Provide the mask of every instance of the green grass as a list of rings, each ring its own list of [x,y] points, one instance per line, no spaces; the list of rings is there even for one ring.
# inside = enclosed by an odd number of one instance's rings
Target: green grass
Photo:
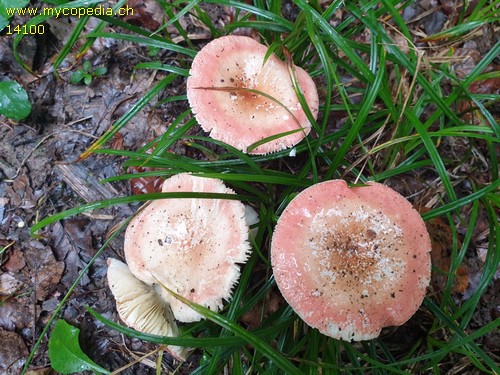
[[[294,373],[353,374],[423,373],[444,374],[459,361],[484,373],[499,374],[499,360],[481,346],[481,338],[500,327],[499,318],[479,328],[472,328],[470,323],[479,301],[492,281],[500,260],[498,215],[499,199],[498,161],[495,152],[499,142],[500,128],[492,111],[498,103],[499,95],[471,93],[468,88],[473,82],[490,77],[499,77],[499,72],[485,73],[485,69],[500,54],[500,43],[496,44],[464,79],[458,78],[451,64],[433,62],[430,54],[414,47],[409,27],[400,15],[407,3],[387,1],[333,1],[323,8],[315,1],[295,0],[301,12],[293,22],[281,16],[280,2],[255,0],[253,5],[232,1],[213,0],[205,3],[227,5],[237,9],[234,21],[219,29],[200,7],[201,1],[160,3],[185,42],[174,45],[164,26],[153,35],[148,31],[111,17],[100,17],[101,23],[87,35],[82,32],[88,20],[83,17],[54,62],[55,71],[69,52],[84,52],[97,37],[114,38],[170,51],[174,57],[169,63],[152,61],[138,65],[137,69],[161,70],[166,74],[81,157],[95,153],[126,156],[125,166],[153,167],[156,171],[140,173],[133,176],[169,176],[186,171],[222,180],[237,191],[238,195],[214,197],[237,199],[250,203],[261,213],[256,237],[252,240],[253,254],[245,266],[231,302],[219,314],[201,309],[208,319],[198,323],[183,326],[184,336],[177,338],[163,338],[139,333],[108,321],[95,312],[90,313],[120,332],[152,342],[197,347],[204,357],[194,374],[222,373],[224,366],[233,374],[253,373],[266,374]],[[440,216],[453,229],[452,258],[448,281],[442,290],[435,290],[426,297],[419,313],[421,333],[406,347],[399,347],[389,333],[376,340],[354,344],[328,338],[309,328],[285,305],[251,331],[245,330],[239,321],[243,315],[266,298],[275,287],[268,257],[269,240],[277,219],[290,200],[301,190],[317,182],[335,178],[354,182],[422,179],[426,174],[427,190],[412,200],[424,204],[421,199],[435,198],[432,209],[422,215],[426,221]],[[297,156],[291,159],[287,150],[268,155],[250,156],[194,131],[199,128],[189,110],[179,114],[164,134],[136,151],[106,149],[107,142],[178,77],[186,77],[191,61],[199,49],[177,22],[183,15],[191,15],[206,25],[215,37],[228,34],[237,28],[248,27],[256,30],[275,53],[284,59],[283,48],[289,50],[295,64],[307,70],[320,84],[320,116],[307,140],[296,146]],[[457,303],[452,292],[455,271],[464,263],[479,219],[488,223],[488,251],[479,286],[468,300]],[[459,15],[460,22],[432,37],[453,54],[448,42],[459,43],[466,34],[480,26],[498,22],[498,3],[482,0],[468,13],[464,8]],[[86,205],[43,219],[32,228],[33,233],[62,218],[108,206],[162,198],[179,198],[179,194],[156,194],[122,197]],[[443,152],[442,143],[451,139],[460,139],[467,149],[463,158],[453,159]],[[177,142],[183,142],[208,158],[194,159],[168,151]],[[468,176],[457,172],[461,166],[468,165],[475,171],[482,166],[471,157],[479,154],[488,166],[486,171]],[[463,101],[474,103],[476,124],[468,124],[465,114],[457,111]],[[455,186],[465,180],[469,181],[472,191],[465,196]],[[335,28],[329,22],[340,9],[347,13]],[[394,39],[396,33],[409,39],[406,46],[398,45]],[[97,0],[71,2],[72,7],[101,3]],[[331,123],[343,118],[343,127],[331,131]],[[75,51],[75,42],[82,37],[87,41],[79,51]],[[186,102],[186,97],[171,97],[158,105],[175,101]],[[122,175],[108,181],[130,179],[132,175]],[[359,37],[368,31],[368,42],[361,42]],[[29,22],[35,24],[45,20],[38,16]],[[18,36],[13,46],[17,49],[23,38]],[[105,25],[113,26],[113,33],[104,30]],[[49,322],[38,343],[51,326]],[[297,86],[299,99],[306,103]]]

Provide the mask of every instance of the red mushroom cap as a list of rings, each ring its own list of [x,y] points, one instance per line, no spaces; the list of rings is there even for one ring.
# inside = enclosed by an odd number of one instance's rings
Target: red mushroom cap
[[[430,280],[430,239],[424,223],[419,214],[404,197],[390,188],[378,183],[370,183],[366,186],[349,188],[343,180],[333,180],[317,184],[304,190],[291,201],[279,219],[272,239],[271,254],[274,275],[278,286],[287,302],[306,323],[329,336],[346,340],[367,340],[377,337],[383,327],[403,324],[416,312],[423,299]]]
[[[302,128],[302,130],[266,143],[252,150],[252,154],[264,154],[291,147],[301,141],[309,132],[311,126],[293,88],[289,70],[286,63],[273,54],[264,62],[268,48],[249,37],[241,36],[226,36],[214,40],[205,46],[194,58],[187,83],[187,97],[199,124],[213,137],[246,152],[251,144],[273,135]],[[315,84],[307,72],[299,67],[295,67],[299,83],[313,116],[317,117],[319,101]],[[277,100],[281,105],[267,97],[244,89],[258,90]]]

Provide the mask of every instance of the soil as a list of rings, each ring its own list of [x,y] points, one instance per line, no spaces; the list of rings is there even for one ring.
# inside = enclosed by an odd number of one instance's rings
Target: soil
[[[172,53],[150,50],[132,43],[100,40],[79,60],[73,52],[61,67],[59,79],[51,71],[51,60],[63,44],[76,20],[61,19],[52,22],[49,35],[25,39],[21,45],[21,58],[37,73],[35,77],[20,66],[13,57],[12,48],[13,37],[5,35],[0,38],[0,79],[16,79],[28,92],[33,108],[31,117],[16,124],[0,116],[0,247],[5,249],[0,255],[0,374],[18,374],[47,322],[73,283],[106,240],[111,230],[134,212],[138,205],[122,205],[82,215],[73,216],[50,225],[38,237],[29,233],[30,226],[46,217],[86,203],[131,194],[132,189],[142,189],[127,182],[99,183],[100,180],[125,173],[122,157],[94,154],[82,161],[78,157],[160,79],[164,77],[164,73],[147,70],[134,70],[136,63],[154,60],[189,67],[189,61],[181,61]],[[84,307],[89,306],[110,320],[118,321],[114,300],[106,283],[106,257],[123,258],[122,247],[123,235],[119,235],[97,258],[83,276],[61,311],[60,317],[80,329],[80,340],[83,350],[96,362],[109,369],[116,369],[153,350],[155,346],[120,334],[92,318]],[[180,81],[170,86],[136,115],[109,145],[119,149],[134,150],[165,131],[172,119],[187,109],[187,103],[154,105],[165,98],[184,94],[185,82]],[[500,280],[496,279],[484,295],[472,320],[471,328],[476,329],[500,316]],[[72,72],[79,68],[83,61],[90,61],[93,68],[105,66],[108,73],[102,77],[94,77],[90,85],[68,83]],[[31,374],[50,374],[46,335],[30,364]],[[467,278],[461,295],[474,286],[474,275],[480,274],[479,246],[471,249]],[[425,17],[417,24],[429,34],[440,30],[448,16],[442,12],[433,12],[431,18]],[[131,22],[156,29],[153,5],[145,0],[143,12]],[[196,42],[202,44],[211,37],[208,32],[185,20],[184,26]],[[229,22],[233,11],[229,8],[213,7],[210,14],[217,26]],[[124,374],[155,374],[154,362],[143,361],[123,371]],[[488,351],[499,353],[500,334],[486,336],[482,343]],[[476,62],[489,50],[484,40],[473,45]],[[181,373],[189,373],[199,360],[195,355],[181,368]],[[420,6],[409,7],[407,17],[414,18],[426,10]],[[297,9],[288,4],[284,10],[293,18]],[[166,355],[163,364],[167,369],[174,365],[172,359]],[[175,145],[178,153],[186,153],[182,145]],[[399,190],[404,193],[408,185],[407,181]],[[461,69],[471,69],[464,64]]]

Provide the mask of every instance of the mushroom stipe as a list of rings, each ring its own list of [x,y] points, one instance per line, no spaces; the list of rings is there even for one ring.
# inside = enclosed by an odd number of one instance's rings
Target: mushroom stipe
[[[370,183],[366,186],[349,188],[343,180],[333,180],[317,184],[304,190],[291,201],[278,220],[271,244],[271,261],[276,282],[285,299],[306,323],[328,336],[349,341],[369,340],[378,336],[383,327],[403,324],[414,314],[421,304],[430,280],[430,239],[423,221],[418,213],[404,197],[386,186],[376,183]]]

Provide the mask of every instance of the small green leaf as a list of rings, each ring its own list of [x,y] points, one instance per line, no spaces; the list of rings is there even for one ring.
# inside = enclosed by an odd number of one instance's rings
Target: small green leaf
[[[71,75],[70,79],[70,83],[72,84],[76,84],[80,83],[83,79],[85,75],[85,73],[81,70],[77,70]]]
[[[83,64],[83,70],[88,73],[92,72],[91,71],[91,65],[89,61],[85,61]]]
[[[107,68],[105,67],[99,67],[95,69],[93,75],[97,77],[103,76],[107,72]]]
[[[110,372],[94,363],[81,349],[78,341],[79,329],[70,325],[63,320],[58,320],[53,328],[49,341],[49,357],[51,365],[54,370],[63,374],[79,373],[86,370],[92,370],[99,373],[105,374],[109,374]]]
[[[31,105],[26,91],[15,81],[5,81],[0,83],[0,114],[17,121],[24,119],[31,113]]]
[[[85,74],[84,81],[85,85],[87,85],[87,86],[91,84],[92,78],[93,77],[89,74]]]
[[[159,53],[162,50],[158,47],[154,47],[150,46],[152,47],[148,47],[148,56],[152,57],[156,57]]]

